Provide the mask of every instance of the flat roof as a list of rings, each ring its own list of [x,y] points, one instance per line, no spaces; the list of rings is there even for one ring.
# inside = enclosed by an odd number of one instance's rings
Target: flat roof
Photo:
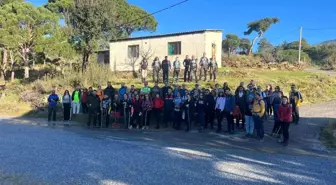
[[[204,30],[198,30],[194,31],[180,32],[176,33],[164,34],[149,36],[138,37],[128,38],[114,40],[110,40],[110,42],[128,41],[136,40],[147,39],[157,38],[168,37],[184,35],[195,34],[203,33],[208,32],[222,32],[222,30],[211,29],[208,29]]]

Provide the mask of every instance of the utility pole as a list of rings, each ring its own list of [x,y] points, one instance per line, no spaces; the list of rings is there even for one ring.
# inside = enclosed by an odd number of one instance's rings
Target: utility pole
[[[299,49],[298,64],[302,63],[301,62],[301,55],[302,41],[302,25],[300,28],[300,36],[299,45]]]

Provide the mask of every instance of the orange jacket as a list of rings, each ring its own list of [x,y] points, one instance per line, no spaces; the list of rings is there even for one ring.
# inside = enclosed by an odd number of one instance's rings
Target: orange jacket
[[[99,96],[100,101],[102,101],[104,97],[104,93],[103,90],[99,90],[98,88],[96,95],[97,93],[98,98]],[[110,96],[109,98],[111,98]]]

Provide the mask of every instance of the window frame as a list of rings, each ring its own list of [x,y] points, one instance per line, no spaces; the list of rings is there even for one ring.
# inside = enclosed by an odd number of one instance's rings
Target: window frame
[[[140,56],[139,45],[137,44],[138,45],[134,44],[136,45],[128,45],[128,57],[131,58],[139,58]],[[137,54],[133,55],[133,47],[134,49],[134,50],[136,53]]]
[[[180,41],[175,41],[173,42],[168,42],[168,56],[181,55],[182,51],[182,42]],[[176,53],[170,54],[169,49],[170,44],[173,48],[175,46],[177,51]]]

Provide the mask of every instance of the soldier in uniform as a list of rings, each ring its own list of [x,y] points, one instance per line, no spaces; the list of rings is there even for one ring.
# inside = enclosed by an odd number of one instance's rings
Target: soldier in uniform
[[[140,64],[141,73],[142,77],[142,81],[143,83],[146,82],[147,75],[147,71],[148,65],[147,59],[143,59]]]
[[[197,61],[193,55],[190,63],[190,75],[191,73],[190,81],[194,80],[194,78],[197,83],[197,75],[196,77],[197,71]]]
[[[218,69],[218,65],[216,61],[212,58],[210,58],[209,69],[210,69],[209,73],[210,71],[210,82],[212,79],[213,76],[213,80],[215,83],[216,79],[216,74]]]
[[[155,58],[152,64],[153,74],[153,82],[155,82],[159,83],[159,75],[161,68],[161,63],[158,57],[155,57]]]
[[[207,74],[208,66],[209,62],[207,56],[206,58],[206,53],[203,53],[203,57],[201,57],[200,62],[200,67],[199,80],[203,79],[202,78],[202,72],[204,75],[204,81],[208,80],[207,79]]]

